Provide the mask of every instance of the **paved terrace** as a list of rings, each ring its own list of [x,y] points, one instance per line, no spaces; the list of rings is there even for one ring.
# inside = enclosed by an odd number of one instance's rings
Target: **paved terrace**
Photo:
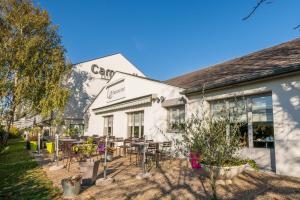
[[[109,171],[109,177],[115,179],[113,183],[103,186],[92,186],[83,188],[78,199],[111,199],[115,200],[128,199],[141,199],[145,200],[150,199],[208,199],[210,192],[209,181],[202,176],[192,170],[188,162],[184,160],[177,160],[161,162],[161,167],[157,168],[153,167],[150,171],[152,176],[150,178],[139,180],[134,177],[141,172],[141,168],[129,163],[129,158],[121,157],[116,157],[113,161],[108,163]],[[223,199],[295,199],[300,199],[300,179],[296,178],[280,176],[269,172],[258,172],[247,170],[239,176],[235,178],[232,184],[228,185],[218,185],[219,198]],[[40,158],[39,162],[50,180],[52,180],[54,185],[61,188],[61,179],[74,175],[79,173],[79,167],[78,162],[73,162],[69,172],[65,169],[54,171],[49,171],[50,163],[50,158],[47,156]],[[103,177],[103,165],[101,164],[99,168],[99,178]]]

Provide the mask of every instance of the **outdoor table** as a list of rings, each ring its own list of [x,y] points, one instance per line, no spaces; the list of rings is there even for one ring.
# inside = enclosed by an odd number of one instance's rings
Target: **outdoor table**
[[[140,153],[144,154],[143,155],[142,168],[143,171],[142,174],[138,175],[138,177],[142,177],[147,176],[146,170],[145,167],[145,160],[146,146],[150,145],[148,144],[150,143],[142,142],[132,142],[131,144],[138,147],[139,154]]]
[[[73,144],[82,144],[86,141],[73,141],[75,142],[70,142]]]

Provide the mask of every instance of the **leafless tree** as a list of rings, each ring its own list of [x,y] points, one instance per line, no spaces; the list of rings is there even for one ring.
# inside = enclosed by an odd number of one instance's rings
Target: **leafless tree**
[[[266,4],[268,4],[272,3],[272,1],[266,0],[257,0],[257,3],[256,4],[249,13],[248,15],[243,18],[242,19],[242,20],[246,20],[253,16],[259,8]],[[300,32],[300,24],[298,25],[293,28],[295,30],[299,30]]]

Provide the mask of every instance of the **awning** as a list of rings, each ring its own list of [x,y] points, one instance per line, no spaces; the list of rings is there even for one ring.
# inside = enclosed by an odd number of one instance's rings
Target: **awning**
[[[152,95],[149,95],[132,99],[121,102],[106,106],[93,109],[93,112],[94,110],[95,114],[99,114],[116,111],[117,110],[127,109],[129,108],[143,106],[150,105],[152,104],[152,100],[154,95],[150,94]]]
[[[178,106],[186,104],[186,100],[182,97],[178,98],[168,99],[162,102],[162,106],[165,107],[169,107]]]

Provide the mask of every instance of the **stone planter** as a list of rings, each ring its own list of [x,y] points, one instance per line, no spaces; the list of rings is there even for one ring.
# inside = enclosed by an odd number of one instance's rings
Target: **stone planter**
[[[113,160],[113,154],[109,153],[107,153],[107,161],[109,162]]]
[[[81,172],[83,181],[82,179],[84,185],[90,185],[94,184],[97,178],[99,165],[100,164],[100,160],[94,161],[88,161],[90,160],[83,162],[79,162],[80,170],[80,174]]]
[[[65,199],[73,199],[78,195],[80,191],[81,179],[82,178],[81,175],[74,175],[76,176],[66,178],[61,180],[61,182],[63,190],[63,195]]]
[[[243,172],[246,166],[247,165],[242,165],[238,166],[224,167],[216,166],[212,166],[212,168],[213,172],[216,177],[217,180],[225,181],[226,182],[231,183],[231,180],[238,175]],[[208,175],[210,172],[210,167],[209,165],[201,164],[202,168],[207,172]]]

